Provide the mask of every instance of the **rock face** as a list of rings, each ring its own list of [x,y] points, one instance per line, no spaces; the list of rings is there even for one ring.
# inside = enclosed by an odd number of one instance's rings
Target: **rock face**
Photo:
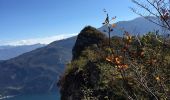
[[[100,46],[100,45],[105,43],[107,42],[106,35],[105,35],[101,32],[95,28],[91,27],[92,26],[88,26],[86,27],[81,31],[77,37],[76,43],[75,44],[72,50],[72,54],[73,56],[72,60],[73,60],[79,57],[79,56],[83,50],[91,45],[93,45]]]
[[[69,72],[70,73],[66,75],[64,81],[65,79],[65,81],[62,86],[62,89],[60,90],[61,94],[61,100],[85,100],[83,99],[84,95],[84,92],[82,91],[83,87],[93,88],[97,87],[98,81],[99,79],[100,81],[100,77],[99,75],[100,71],[97,66],[93,63],[89,62],[90,63],[86,63],[88,64],[86,65],[84,70],[78,71],[80,69],[76,68],[74,69]],[[96,95],[100,92],[96,91]],[[76,67],[75,65],[74,67]],[[92,98],[91,100],[93,100]],[[94,100],[96,100],[95,98]]]
[[[102,54],[101,50],[104,45],[107,45],[108,42],[107,41],[108,38],[101,32],[94,28],[90,26],[86,27],[80,32],[78,36],[74,47],[72,51],[73,57],[71,63],[69,64],[68,65],[65,72],[61,78],[59,82],[61,96],[61,100],[83,100],[88,98],[88,99],[93,100],[99,100],[95,98],[89,98],[87,97],[91,95],[92,95],[91,90],[93,90],[96,97],[101,94],[107,94],[107,92],[104,92],[102,89],[100,92],[100,89],[96,87],[98,87],[99,81],[101,76],[100,75],[101,72],[97,62],[98,58],[101,60],[100,57]],[[105,99],[100,99],[103,100]]]
[[[56,80],[57,82],[59,76],[63,71],[65,67],[65,64],[69,62],[70,61],[72,57],[71,52],[76,39],[76,37],[72,37],[64,40],[56,41],[46,46],[32,51],[19,56],[9,60],[0,62],[0,94],[3,95],[12,95],[21,94],[28,93],[26,94],[33,93],[45,93],[51,91],[56,90],[57,86],[56,85]]]

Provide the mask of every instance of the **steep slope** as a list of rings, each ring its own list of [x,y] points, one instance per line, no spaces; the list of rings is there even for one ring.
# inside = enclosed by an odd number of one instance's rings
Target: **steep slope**
[[[61,78],[59,82],[61,96],[61,100],[128,100],[129,97],[135,100],[139,98],[142,100],[151,100],[163,98],[169,98],[169,90],[168,92],[169,84],[169,70],[170,63],[169,65],[170,60],[168,60],[170,48],[168,47],[168,43],[163,45],[158,40],[159,36],[157,37],[153,34],[146,36],[141,37],[141,42],[142,46],[137,46],[140,44],[134,39],[129,43],[130,38],[124,39],[118,37],[114,37],[111,42],[114,47],[102,46],[98,46],[105,42],[105,35],[101,32],[95,31],[98,29],[87,27],[81,31],[78,36],[75,45],[73,49],[73,57],[72,61],[68,64],[64,74]],[[167,91],[162,91],[162,84],[163,79],[159,77],[162,76],[166,77],[164,85],[167,86]],[[154,89],[153,94],[147,89],[149,88]],[[157,74],[158,78],[155,78],[155,73]],[[161,51],[160,47],[164,47]],[[154,63],[151,59],[155,59]],[[161,95],[167,93],[168,95]],[[167,60],[161,60],[165,58]],[[145,77],[141,76],[144,75]]]
[[[0,94],[5,95],[13,94],[32,93],[42,93],[46,92],[51,91],[55,88],[55,84],[59,76],[63,71],[64,67],[67,62],[71,60],[71,51],[73,46],[75,42],[76,37],[72,37],[64,40],[56,41],[46,46],[32,51],[6,61],[0,62]]]
[[[7,60],[18,56],[22,54],[36,49],[42,47],[46,45],[40,44],[33,44],[35,45],[30,45],[16,46],[0,46],[0,60]]]
[[[6,95],[10,94],[31,93],[46,92],[54,89],[55,83],[59,76],[61,72],[63,72],[65,64],[69,61],[70,61],[72,57],[71,52],[74,44],[76,40],[76,37],[72,37],[64,40],[54,42],[46,46],[24,54],[6,61],[0,61],[0,94]],[[153,31],[153,28],[156,28],[155,24],[148,24],[147,20],[142,20],[144,19],[137,18],[137,19],[130,21],[118,22],[117,25],[118,28],[123,28],[128,31],[134,33],[135,28],[140,33],[146,33],[149,31]],[[94,39],[88,38],[88,34],[84,34],[83,38],[81,35],[81,42],[87,35],[87,37],[83,42],[83,44],[87,44],[87,42],[92,43],[90,42],[98,43],[95,41],[90,41]],[[111,35],[118,35],[118,36],[123,34],[122,31],[114,29],[114,30]],[[78,55],[74,53],[75,52],[79,51],[79,49],[73,51],[74,56]],[[81,44],[77,44],[78,48]],[[102,27],[99,30],[103,31]],[[84,48],[80,47],[80,50]],[[94,45],[97,46],[98,48],[98,45]],[[105,35],[100,35],[103,36]]]
[[[91,89],[95,90],[95,95],[99,96],[100,92],[107,93],[101,89],[101,91],[98,87],[98,89],[94,88],[100,83],[97,81],[101,80],[100,77],[99,73],[103,73],[99,70],[97,63],[97,62],[100,58],[100,62],[102,62],[101,56],[104,55],[102,51],[104,46],[106,46],[108,38],[103,33],[99,31],[95,28],[88,26],[87,26],[80,32],[78,36],[74,47],[73,48],[72,55],[73,53],[73,58],[70,64],[69,63],[65,71],[59,82],[61,96],[61,100],[84,100],[88,99],[93,100],[104,100],[106,99],[101,99],[91,98],[90,96],[93,94]]]

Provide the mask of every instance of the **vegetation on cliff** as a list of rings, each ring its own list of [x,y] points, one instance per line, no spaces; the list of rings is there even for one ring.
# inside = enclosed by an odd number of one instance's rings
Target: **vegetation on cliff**
[[[83,31],[78,35],[80,35],[77,40],[75,46],[73,49],[73,57],[72,61],[68,64],[67,68],[59,83],[60,87],[61,97],[62,100],[128,100],[126,99],[135,100],[170,100],[170,62],[170,43],[169,34],[166,33],[170,31],[169,19],[170,19],[169,0],[145,0],[146,2],[142,2],[135,0],[131,0],[137,5],[145,10],[149,16],[151,15],[156,17],[160,23],[155,22],[155,20],[144,16],[136,11],[136,9],[131,8],[136,13],[142,16],[147,19],[151,22],[161,27],[164,32],[160,34],[157,30],[155,33],[150,32],[140,37],[138,36],[133,36],[125,30],[121,29],[124,33],[123,37],[116,37],[110,38],[110,34],[113,29],[110,27],[110,20],[107,12],[104,11],[107,15],[105,22],[103,24],[107,26],[107,31],[105,30],[106,33],[108,33],[109,38],[102,42],[91,42],[91,45],[85,45],[86,42],[81,42],[93,37],[94,41],[102,35],[94,35],[97,31],[88,31],[84,33],[87,34],[88,38],[83,38],[79,39]],[[115,24],[112,24],[111,26],[115,27]],[[77,44],[83,44],[81,46]],[[82,49],[76,49],[80,47]],[[95,38],[92,36],[97,36]],[[88,34],[94,34],[92,35]]]
[[[124,37],[111,37],[111,46],[108,45],[108,38],[102,33],[96,29],[91,27],[85,27],[80,33],[77,38],[76,44],[73,49],[73,57],[72,61],[68,64],[64,74],[61,78],[59,82],[61,95],[61,100],[124,100],[129,99],[142,100],[169,99],[170,91],[169,75],[170,67],[169,69],[170,63],[170,43],[161,36],[151,32],[141,37],[136,37],[132,36],[127,32],[124,33]]]

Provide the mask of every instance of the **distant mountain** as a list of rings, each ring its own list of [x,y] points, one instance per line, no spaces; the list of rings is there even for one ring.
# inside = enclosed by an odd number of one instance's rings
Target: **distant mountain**
[[[4,45],[17,46],[29,45],[40,44],[48,44],[54,41],[56,41],[68,38],[77,35],[75,34],[58,34],[58,35],[43,37],[37,38],[33,38],[18,40],[0,41],[0,45]]]
[[[163,29],[159,26],[149,21],[142,17],[138,17],[138,18],[128,21],[121,21],[116,23],[116,26],[111,33],[111,36],[117,35],[118,36],[122,36],[123,34],[123,30],[125,30],[133,34],[134,35],[138,34],[141,35],[148,33],[149,31],[153,31],[151,32],[158,30],[161,32],[162,30]],[[20,55],[21,54],[28,52],[40,47],[41,47],[45,46],[40,44],[36,44],[34,45],[28,45],[12,46],[0,46],[0,60],[6,60]],[[24,43],[27,41],[27,42],[32,43],[40,41],[43,43],[46,43],[43,41],[49,41],[53,40],[54,41],[56,39],[68,37],[73,35],[74,34],[70,34],[67,36],[63,35],[59,36],[55,36],[41,39],[36,39],[26,40]],[[108,31],[107,26],[103,26],[99,28],[98,29],[106,34],[108,34],[104,31]],[[159,20],[154,17],[147,17],[153,20],[159,22],[157,21]],[[20,44],[22,43],[19,43],[24,41],[22,41],[18,41],[15,43]],[[16,42],[12,43],[10,44],[16,44],[14,43]]]
[[[10,95],[28,93],[44,93],[49,91],[56,90],[56,82],[59,76],[63,71],[66,63],[71,60],[72,57],[71,52],[76,39],[76,37],[71,37],[73,38],[63,39],[65,40],[56,41],[44,47],[40,48],[37,49],[30,52],[25,53],[17,57],[13,58],[9,60],[3,61],[0,62],[0,94],[3,95]]]
[[[116,26],[111,33],[111,36],[117,35],[119,36],[123,36],[123,31],[124,33],[123,29],[124,30],[132,34],[132,35],[136,35],[137,34],[141,35],[145,34],[149,32],[154,32],[158,30],[159,30],[160,34],[162,30],[162,28],[161,27],[153,23],[142,17],[138,17],[138,18],[128,21],[121,21],[116,23]],[[106,25],[101,27],[100,26],[99,30],[107,34],[108,29]],[[155,20],[153,21],[158,22],[158,19],[154,17],[147,17],[150,19]]]
[[[48,45],[43,47],[23,54],[17,57],[4,61],[0,61],[0,95],[18,94],[27,93],[46,93],[44,92],[55,90],[56,86],[56,81],[63,71],[65,67],[65,63],[66,64],[70,61],[72,57],[71,52],[76,40],[76,37],[72,37],[67,39],[56,41]],[[115,35],[122,36],[123,32],[119,29],[123,28],[127,31],[134,33],[139,33],[143,34],[152,31],[160,29],[159,27],[152,23],[142,18],[137,18],[135,19],[130,21],[126,21],[118,22],[117,24],[117,28],[113,30],[112,35],[113,36]],[[104,27],[99,28],[100,31],[107,30],[106,26],[102,26]],[[2,46],[1,49],[3,49]]]
[[[0,46],[0,60],[7,60],[18,56],[24,53],[34,50],[38,48],[40,48],[46,45],[42,44],[35,44],[33,45],[28,45],[14,46],[6,45],[8,46]]]

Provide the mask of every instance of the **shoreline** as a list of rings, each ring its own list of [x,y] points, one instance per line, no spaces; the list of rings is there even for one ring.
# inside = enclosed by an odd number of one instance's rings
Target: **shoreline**
[[[0,95],[0,100],[12,98],[16,96],[17,95],[13,95],[5,96]]]

